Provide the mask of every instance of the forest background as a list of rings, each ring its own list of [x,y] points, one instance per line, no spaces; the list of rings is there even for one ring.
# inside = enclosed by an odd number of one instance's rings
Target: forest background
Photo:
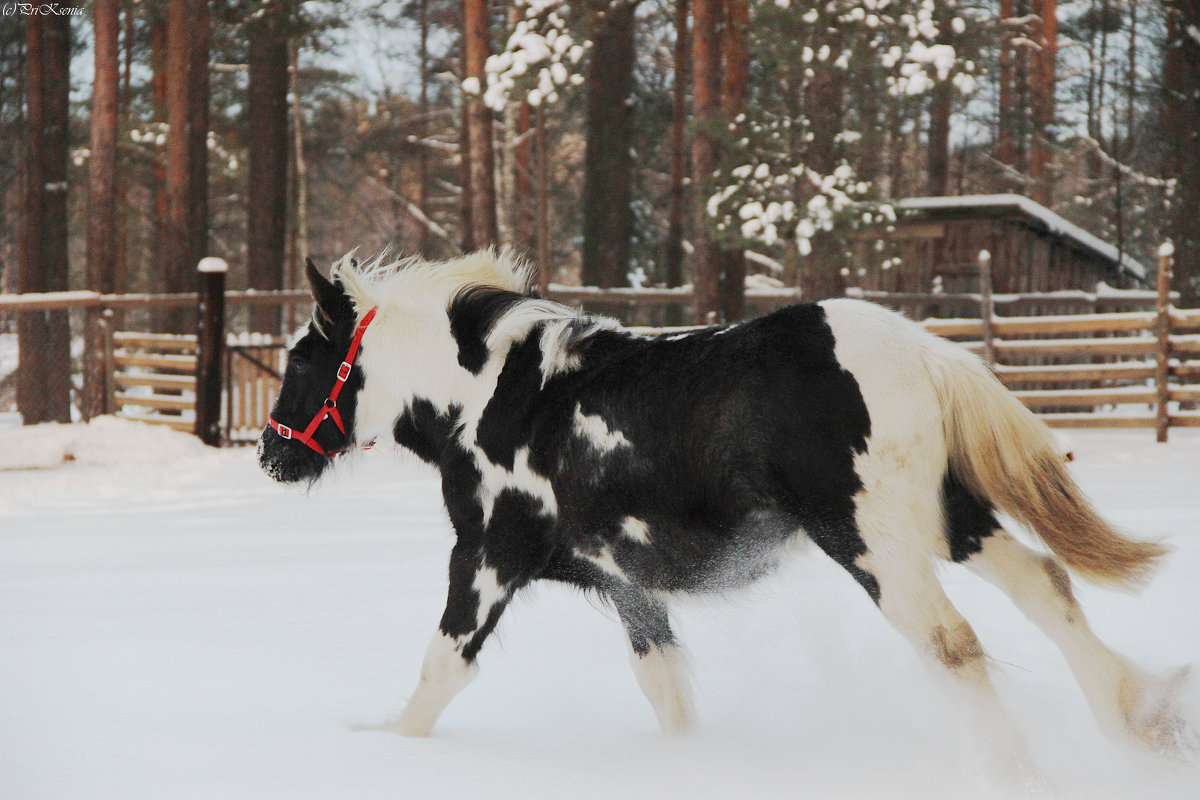
[[[1012,192],[1030,197],[1146,264],[1164,238],[1175,243],[1175,287],[1193,305],[1200,291],[1200,0],[952,0],[510,0],[96,0],[90,3],[0,3],[0,292],[88,289],[104,292],[193,292],[199,258],[218,255],[229,263],[231,288],[295,288],[305,255],[324,265],[356,246],[366,256],[387,247],[436,259],[492,245],[514,247],[539,265],[543,283],[694,287],[697,322],[740,319],[747,272],[800,288],[805,299],[841,294],[864,266],[850,257],[848,241],[895,221],[894,201],[904,197]],[[47,366],[67,348],[62,320],[51,313],[21,316],[21,340],[45,346]],[[243,322],[251,330],[277,331],[286,324],[276,309],[262,308]],[[185,314],[146,319],[163,330],[193,325]]]

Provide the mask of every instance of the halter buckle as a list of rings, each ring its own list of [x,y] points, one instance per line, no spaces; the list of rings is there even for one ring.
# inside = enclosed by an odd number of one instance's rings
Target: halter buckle
[[[285,440],[293,438],[293,430],[288,426],[281,424],[277,424],[277,431],[281,438],[285,439]]]
[[[348,361],[343,361],[339,367],[337,374],[337,380],[340,382],[344,382],[347,380],[352,369],[352,365]]]

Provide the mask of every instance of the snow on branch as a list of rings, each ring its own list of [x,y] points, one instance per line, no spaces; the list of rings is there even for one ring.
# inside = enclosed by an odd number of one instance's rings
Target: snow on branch
[[[516,0],[518,10],[523,9],[523,16],[514,26],[503,51],[489,56],[485,65],[486,87],[474,76],[462,81],[463,92],[475,95],[482,94],[485,105],[501,112],[510,101],[522,101],[534,106],[557,102],[561,87],[583,83],[583,76],[574,70],[591,42],[576,42],[570,33],[567,23],[559,13],[563,5],[562,0]]]
[[[1143,185],[1171,190],[1177,184],[1177,179],[1171,178],[1162,178],[1149,175],[1117,160],[1106,151],[1101,143],[1088,135],[1080,135],[1080,139],[1108,166],[1117,170],[1124,176]]]

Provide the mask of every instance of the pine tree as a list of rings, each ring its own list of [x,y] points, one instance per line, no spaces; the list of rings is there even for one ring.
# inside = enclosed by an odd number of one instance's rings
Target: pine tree
[[[1200,230],[1196,227],[1200,204],[1200,33],[1200,0],[1170,0],[1166,8],[1168,25],[1163,63],[1164,106],[1165,112],[1162,129],[1167,139],[1164,173],[1176,179],[1168,210],[1166,227],[1175,249],[1175,285],[1184,295],[1186,305],[1193,306],[1200,302]]]
[[[289,54],[288,40],[291,10],[290,0],[278,0],[255,13],[247,26],[249,50],[248,119],[247,248],[247,270],[249,286],[259,289],[282,289],[284,284],[288,172],[288,107],[287,103]],[[251,328],[260,331],[278,331],[281,323],[278,309],[260,306],[251,312]]]
[[[674,21],[672,112],[670,128],[670,175],[667,223],[662,259],[663,265],[662,276],[667,286],[678,286],[684,283],[684,249],[683,244],[686,197],[685,188],[687,165],[687,145],[686,138],[688,85],[690,81],[689,0],[675,0]]]
[[[692,70],[693,84],[693,115],[695,131],[692,146],[693,180],[697,220],[693,262],[694,310],[696,323],[709,324],[719,321],[721,249],[705,218],[707,208],[704,202],[718,166],[718,143],[721,94],[720,33],[721,5],[719,0],[693,0]]]
[[[27,129],[22,248],[18,292],[65,291],[68,287],[69,265],[68,234],[68,119],[71,31],[68,15],[30,15],[26,24],[26,83]],[[21,314],[18,323],[20,354],[17,399],[24,423],[70,422],[70,327],[67,311]]]
[[[117,233],[116,229],[117,187],[117,156],[119,73],[118,30],[119,0],[96,0],[94,8],[94,67],[89,165],[87,237],[88,287],[95,291],[110,293],[117,291]]]
[[[499,235],[496,204],[492,112],[480,94],[486,81],[485,67],[491,48],[490,44],[489,5],[487,0],[463,0],[463,69],[465,81],[470,82],[464,95],[466,131],[465,169],[469,170],[469,223],[474,248],[490,247],[499,243]]]
[[[170,0],[167,11],[165,48],[166,56],[166,115],[168,130],[166,143],[164,185],[166,211],[161,253],[165,287],[168,292],[186,292],[195,288],[194,265],[191,261],[192,251],[189,203],[191,199],[190,128],[189,78],[191,62],[190,39],[190,0]],[[183,314],[169,314],[166,323],[180,333],[189,328]]]
[[[634,223],[632,207],[633,137],[632,107],[635,15],[639,0],[592,0],[590,7],[593,46],[586,77],[587,99],[583,197],[583,235],[581,277],[583,284],[607,287],[627,285]]]

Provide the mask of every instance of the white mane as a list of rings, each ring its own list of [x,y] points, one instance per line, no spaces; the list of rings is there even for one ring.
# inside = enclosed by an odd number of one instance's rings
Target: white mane
[[[477,420],[488,400],[512,343],[523,339],[539,322],[548,324],[542,335],[544,377],[574,366],[567,352],[570,340],[585,333],[572,324],[582,316],[580,311],[548,300],[527,297],[512,305],[492,324],[486,335],[487,359],[481,370],[473,372],[461,366],[459,345],[454,336],[447,311],[463,292],[475,287],[493,287],[527,296],[535,275],[529,264],[509,251],[485,250],[448,261],[430,262],[417,257],[393,258],[386,253],[358,265],[350,252],[332,266],[331,278],[341,284],[360,316],[372,308],[379,308],[374,322],[364,336],[361,363],[368,378],[360,394],[354,434],[361,440],[390,435],[398,413],[415,397],[431,402],[440,412],[457,405],[466,421]],[[616,321],[589,318],[588,332],[603,327],[616,327]]]
[[[395,258],[387,251],[361,264],[354,262],[352,250],[331,267],[331,278],[339,280],[360,312],[375,306],[386,307],[396,305],[447,303],[464,289],[474,286],[492,286],[526,295],[533,284],[534,268],[508,249],[498,251],[488,249],[446,261],[427,261],[418,256]]]

